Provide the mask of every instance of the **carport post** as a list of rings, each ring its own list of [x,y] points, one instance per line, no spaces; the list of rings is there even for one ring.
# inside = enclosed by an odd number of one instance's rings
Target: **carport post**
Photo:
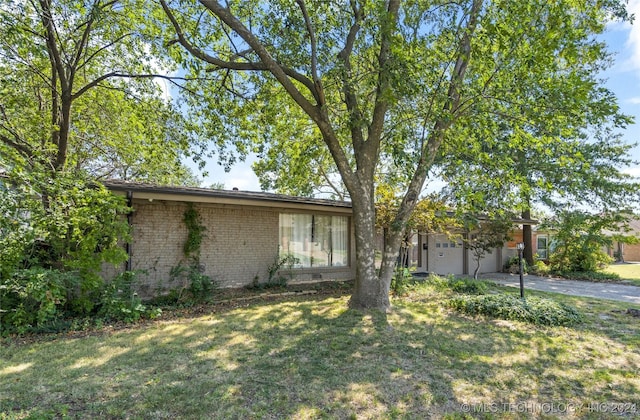
[[[517,243],[517,247],[519,260],[519,268],[520,290],[520,296],[523,300],[524,298],[524,292],[523,271],[523,251],[526,245],[522,242],[518,242],[520,243]]]

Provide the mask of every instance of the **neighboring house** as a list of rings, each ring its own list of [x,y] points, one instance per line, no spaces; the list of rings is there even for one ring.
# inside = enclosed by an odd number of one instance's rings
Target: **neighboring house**
[[[130,257],[126,269],[143,271],[139,277],[141,284],[139,293],[147,298],[180,286],[171,281],[172,268],[188,263],[182,251],[189,232],[183,220],[185,211],[191,206],[199,213],[202,225],[206,228],[201,246],[200,266],[203,273],[211,277],[221,287],[241,287],[251,284],[254,280],[265,281],[268,277],[268,271],[281,255],[294,255],[296,263],[290,273],[292,283],[329,280],[351,280],[355,278],[355,252],[351,202],[304,198],[257,192],[232,191],[185,187],[167,187],[113,180],[102,183],[114,193],[126,196],[133,211],[128,217],[132,230],[132,241],[127,246]],[[103,274],[107,278],[116,273],[106,267]],[[119,267],[115,271],[122,271],[126,267]]]
[[[612,245],[605,251],[617,261],[630,262],[640,262],[640,243],[633,244],[629,244],[617,241],[613,241]],[[615,233],[619,233],[628,236],[635,236],[640,237],[640,219],[633,219],[628,222],[628,225],[631,231],[625,232],[607,232],[610,236]]]

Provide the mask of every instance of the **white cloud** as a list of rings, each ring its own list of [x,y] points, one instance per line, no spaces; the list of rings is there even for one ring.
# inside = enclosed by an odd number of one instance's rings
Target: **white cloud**
[[[623,28],[628,29],[629,31],[629,35],[626,44],[627,47],[631,49],[631,54],[629,59],[629,63],[633,69],[640,69],[640,25],[632,25],[624,24]],[[635,15],[636,17],[640,16],[640,0],[630,0],[627,8],[629,13]]]
[[[640,167],[629,167],[631,168],[626,168],[622,170],[622,172],[630,175],[637,178],[640,178]]]
[[[626,98],[625,102],[633,105],[637,105],[640,104],[640,97],[632,97],[627,99]]]

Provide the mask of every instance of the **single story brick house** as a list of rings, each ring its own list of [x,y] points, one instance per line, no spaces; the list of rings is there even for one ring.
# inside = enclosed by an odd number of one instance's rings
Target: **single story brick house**
[[[166,186],[111,180],[102,183],[113,192],[126,197],[133,210],[127,217],[132,229],[132,242],[126,245],[130,257],[126,267],[106,268],[103,273],[106,279],[123,270],[140,270],[140,294],[145,297],[157,295],[179,286],[172,279],[172,269],[187,262],[183,250],[189,232],[183,220],[185,212],[191,207],[197,211],[202,225],[206,228],[200,250],[200,269],[224,288],[240,287],[268,279],[268,271],[280,256],[292,254],[297,260],[291,270],[286,270],[286,275],[291,277],[290,283],[351,280],[355,278],[355,245],[351,202],[297,197],[262,192],[234,191],[187,187]],[[452,240],[445,234],[433,233],[414,234],[410,261],[417,272],[432,272],[440,274],[471,274],[475,267],[471,252],[465,249],[461,240]],[[516,254],[515,243],[521,241],[514,237],[513,241],[485,256],[481,266],[481,272],[501,271],[506,260]],[[536,221],[514,220],[514,224],[531,223]],[[540,245],[540,238],[533,243]]]
[[[280,255],[293,254],[297,260],[291,272],[291,283],[332,280],[350,280],[355,278],[355,244],[352,223],[352,210],[350,202],[305,198],[258,192],[233,191],[186,187],[171,187],[111,180],[102,183],[113,192],[125,196],[133,210],[127,217],[132,229],[132,240],[127,249],[130,257],[126,267],[118,267],[115,271],[141,270],[139,294],[147,298],[180,286],[172,281],[172,269],[187,262],[183,250],[189,232],[183,220],[186,209],[192,208],[196,210],[205,229],[200,249],[200,270],[214,280],[219,287],[227,288],[247,286],[256,280],[265,281],[268,277],[268,271]],[[105,278],[115,275],[114,268],[105,268],[103,273]]]

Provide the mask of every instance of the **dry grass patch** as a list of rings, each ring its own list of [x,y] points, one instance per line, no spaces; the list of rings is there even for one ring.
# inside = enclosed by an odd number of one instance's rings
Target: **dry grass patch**
[[[156,322],[134,328],[71,339],[57,335],[23,345],[6,339],[0,351],[0,418],[35,418],[65,416],[112,418],[311,418],[455,418],[468,414],[474,418],[538,418],[543,413],[534,411],[544,403],[584,405],[593,402],[635,403],[640,410],[640,328],[637,318],[630,317],[624,310],[635,306],[591,299],[552,296],[577,307],[585,314],[586,323],[578,327],[537,327],[526,324],[459,315],[443,307],[449,294],[425,286],[396,301],[391,314],[367,313],[346,310],[347,297],[292,298],[281,302],[254,302],[245,307],[190,318]],[[602,414],[582,409],[560,414],[576,418],[602,418]],[[517,412],[518,404],[529,404],[530,412]]]

